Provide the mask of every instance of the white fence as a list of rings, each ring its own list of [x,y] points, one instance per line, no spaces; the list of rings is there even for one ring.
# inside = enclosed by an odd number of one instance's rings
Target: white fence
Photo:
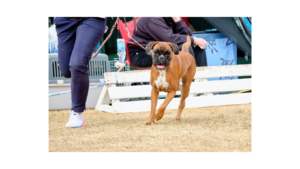
[[[251,76],[251,64],[245,65],[216,66],[204,67],[198,67],[195,76],[195,81],[191,84],[190,93],[186,100],[185,108],[190,108],[214,106],[238,104],[244,104],[251,103],[251,93],[224,94],[220,95],[213,95],[214,92],[225,92],[247,90],[251,90],[251,78],[247,79],[224,80],[212,81],[207,81],[207,78],[229,77],[236,76]],[[131,101],[121,102],[120,99],[135,98],[140,98],[151,97],[151,85],[129,86],[125,86],[117,87],[116,84],[121,83],[150,82],[150,70],[135,70],[137,71],[117,72],[108,72],[104,74],[106,82],[106,84],[103,88],[95,108],[96,110],[114,113],[144,112],[151,110],[151,100]],[[168,106],[167,109],[177,109],[179,104],[180,98],[173,98],[173,99]],[[105,104],[108,96],[112,101],[112,106]],[[161,105],[164,99],[159,99],[158,101],[157,108]],[[160,92],[160,96],[166,96],[167,92]],[[204,95],[198,96],[196,95],[200,93],[204,93]],[[175,95],[181,95],[180,90]]]

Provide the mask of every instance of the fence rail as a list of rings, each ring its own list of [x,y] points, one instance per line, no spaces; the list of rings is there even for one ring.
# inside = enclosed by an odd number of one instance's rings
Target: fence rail
[[[195,81],[192,83],[189,96],[186,100],[186,108],[204,107],[237,104],[242,104],[251,103],[251,93],[228,94],[220,95],[214,95],[211,93],[220,92],[225,92],[247,90],[251,90],[251,78],[245,79],[211,81],[207,81],[207,78],[242,76],[251,76],[251,64],[245,65],[214,66],[208,67],[198,67],[195,76]],[[120,99],[129,98],[138,98],[151,97],[151,85],[133,86],[126,86],[116,87],[116,83],[125,83],[146,82],[150,82],[150,70],[138,70],[140,71],[116,72],[108,72],[104,73],[106,84],[102,90],[95,109],[100,111],[104,111],[114,113],[118,113],[141,112],[150,111],[151,104],[151,100],[120,102]],[[180,98],[174,98],[167,107],[167,109],[177,109]],[[112,99],[112,106],[106,105],[104,101],[109,97]],[[165,100],[160,98],[158,101],[157,108]],[[160,96],[166,96],[167,92],[160,92]],[[181,95],[180,90],[175,95]],[[203,93],[205,95],[198,96],[199,93]]]

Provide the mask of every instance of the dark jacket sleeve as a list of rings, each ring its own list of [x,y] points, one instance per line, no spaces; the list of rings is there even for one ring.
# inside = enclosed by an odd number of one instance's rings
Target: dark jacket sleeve
[[[187,26],[183,20],[179,20],[181,21],[175,22],[174,21],[175,27],[174,33],[183,34],[192,36],[192,32],[190,28],[188,27]]]
[[[179,23],[179,32],[183,33],[182,34],[178,33],[173,33],[173,32],[172,28],[168,27],[165,21],[161,18],[152,18],[148,24],[148,32],[151,37],[153,37],[154,40],[159,41],[164,41],[178,44],[186,42],[187,36],[187,31],[182,24]],[[193,45],[194,41],[194,40],[191,36],[191,41]],[[190,30],[189,35],[192,36],[192,32]],[[186,26],[185,24],[186,28],[190,29]]]

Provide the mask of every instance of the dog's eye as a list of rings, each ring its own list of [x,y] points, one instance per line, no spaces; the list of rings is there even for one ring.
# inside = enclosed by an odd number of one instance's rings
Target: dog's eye
[[[170,56],[171,53],[167,50],[164,54],[166,56]]]
[[[154,51],[154,56],[156,57],[160,55],[159,51],[157,50]]]

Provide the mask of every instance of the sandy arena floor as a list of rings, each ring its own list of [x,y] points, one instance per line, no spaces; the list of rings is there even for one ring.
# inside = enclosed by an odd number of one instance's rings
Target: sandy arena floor
[[[181,121],[175,123],[173,120],[176,114],[176,110],[167,110],[163,118],[153,125],[147,126],[145,124],[148,119],[150,112],[132,113],[118,115],[92,110],[88,110],[84,112],[84,116],[87,126],[83,128],[73,129],[64,129],[69,117],[68,110],[58,111],[49,111],[49,152],[251,152],[251,104],[244,105],[236,105],[212,107],[184,109]]]

